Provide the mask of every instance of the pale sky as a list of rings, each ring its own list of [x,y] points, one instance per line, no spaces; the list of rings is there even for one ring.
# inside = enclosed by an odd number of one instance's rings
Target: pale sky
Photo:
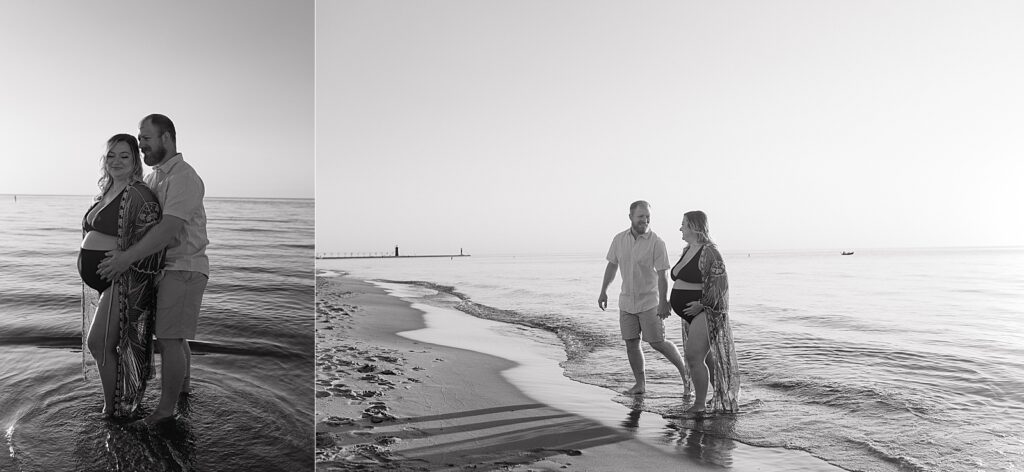
[[[38,0],[0,3],[0,92],[4,98],[0,107],[0,194],[44,194],[95,195],[106,139],[120,131],[138,135],[138,120],[151,113],[164,113],[176,123],[179,150],[203,177],[208,197],[312,198],[314,181],[314,0],[219,0],[213,1]]]
[[[468,253],[605,252],[613,234],[627,228],[628,203],[641,198],[652,202],[652,228],[674,249],[682,247],[677,229],[684,212],[698,208],[708,213],[712,235],[724,250],[845,249],[916,247],[1024,245],[1021,180],[1024,166],[1024,5],[1018,1],[936,2],[932,0],[719,2],[693,1],[481,1],[477,0],[391,1],[317,0],[316,107],[316,232],[318,252],[382,252],[401,244],[406,253]]]

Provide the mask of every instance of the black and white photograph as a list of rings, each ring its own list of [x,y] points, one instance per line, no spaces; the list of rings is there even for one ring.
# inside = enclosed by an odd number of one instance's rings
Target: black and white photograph
[[[314,277],[313,146],[314,4],[274,0],[157,2],[5,1],[0,8],[0,85],[4,98],[0,118],[0,382],[0,470],[16,472],[59,471],[287,471],[313,470]]]
[[[1024,6],[1018,2],[841,1],[319,1],[317,5],[316,239],[318,312],[317,461],[322,470],[588,470],[943,471],[1014,470],[1024,465],[1024,224],[1020,186],[1024,151]]]
[[[607,0],[38,0],[0,3],[0,284],[0,472],[412,471],[589,472],[652,471],[946,472],[1015,471],[1024,467],[1024,175],[1024,3],[1016,1],[838,0],[731,1]]]

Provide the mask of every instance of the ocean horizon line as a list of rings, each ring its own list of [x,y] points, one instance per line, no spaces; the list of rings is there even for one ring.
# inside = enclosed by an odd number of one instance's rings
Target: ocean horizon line
[[[858,252],[869,253],[879,253],[905,251],[954,251],[977,250],[1024,250],[1024,245],[966,245],[962,246],[907,246],[875,247],[795,248],[771,249],[723,249],[723,256],[737,256],[745,254],[760,255],[820,254],[824,255],[833,254],[838,256],[845,252],[853,252],[854,257]],[[475,251],[471,254],[475,257],[531,257],[554,256],[586,256],[603,255],[605,251],[569,251],[535,252],[531,251],[517,252],[485,252]],[[352,256],[361,255],[382,254],[382,251],[316,251],[317,255],[333,254],[338,255],[352,254]],[[425,252],[408,253],[409,255],[424,254],[443,254],[443,251]],[[392,255],[370,256],[376,258],[396,258]]]
[[[203,198],[214,200],[295,200],[307,200],[314,201],[316,197],[248,197],[226,196],[208,196]],[[45,194],[23,193],[0,193],[0,196],[25,197],[83,197],[92,198],[96,196],[92,194]]]

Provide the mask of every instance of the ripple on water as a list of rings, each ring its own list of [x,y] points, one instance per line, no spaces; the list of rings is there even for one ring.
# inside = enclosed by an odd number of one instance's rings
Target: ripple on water
[[[312,430],[301,420],[312,416],[272,391],[263,391],[253,379],[226,372],[194,367],[193,395],[184,397],[178,406],[179,420],[154,428],[141,428],[124,421],[107,421],[100,416],[102,401],[98,381],[82,381],[76,362],[65,362],[63,367],[42,373],[48,381],[37,383],[18,408],[18,416],[6,418],[12,423],[6,441],[17,470],[130,470],[144,472],[187,470],[221,470],[230,463],[232,470],[298,470],[312,468]],[[150,382],[140,415],[148,414],[159,398],[159,378]]]

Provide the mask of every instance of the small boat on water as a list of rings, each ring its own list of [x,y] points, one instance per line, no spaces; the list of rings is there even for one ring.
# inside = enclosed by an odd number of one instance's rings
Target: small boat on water
[[[840,254],[843,255],[852,255],[855,253],[852,251],[848,251],[850,252],[844,251]]]

